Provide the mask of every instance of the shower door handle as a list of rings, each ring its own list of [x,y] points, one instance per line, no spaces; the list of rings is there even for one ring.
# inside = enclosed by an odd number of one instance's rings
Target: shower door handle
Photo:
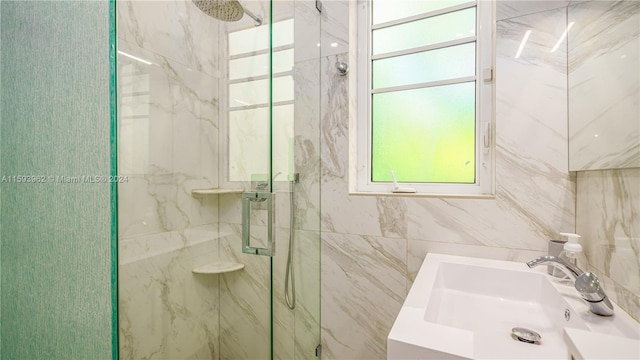
[[[274,193],[268,192],[246,192],[242,194],[242,253],[267,256],[275,256],[275,220]],[[252,235],[252,214],[257,216],[261,215],[261,219],[255,219],[258,221],[263,220],[263,224],[253,225],[255,230]],[[266,246],[262,247],[257,247],[251,246],[251,240],[260,241]],[[262,233],[262,239],[259,238]]]

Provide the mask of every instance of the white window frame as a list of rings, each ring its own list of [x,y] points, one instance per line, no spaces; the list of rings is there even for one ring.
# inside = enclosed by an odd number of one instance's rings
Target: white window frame
[[[495,193],[494,169],[495,157],[495,128],[494,124],[495,92],[494,79],[495,59],[494,49],[495,39],[495,0],[478,0],[451,7],[451,11],[471,7],[473,3],[477,8],[476,33],[476,159],[476,182],[472,184],[466,183],[401,183],[402,187],[415,188],[416,194],[400,194],[404,196],[467,197],[493,197]],[[352,31],[351,45],[350,54],[351,61],[355,60],[357,64],[356,76],[350,76],[350,93],[355,94],[350,103],[350,140],[356,142],[356,146],[350,146],[350,161],[357,166],[350,166],[349,183],[350,195],[381,195],[394,194],[392,182],[371,182],[371,175],[371,42],[371,12],[369,0],[352,2],[351,13],[351,22],[357,24],[357,31]],[[410,18],[424,18],[443,13],[442,9]]]

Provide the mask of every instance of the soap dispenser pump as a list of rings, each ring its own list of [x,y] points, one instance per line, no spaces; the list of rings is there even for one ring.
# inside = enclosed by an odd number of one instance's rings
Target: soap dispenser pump
[[[560,233],[561,236],[566,236],[568,240],[564,245],[563,250],[558,257],[575,266],[581,265],[585,266],[584,259],[583,249],[579,241],[581,237],[580,235],[573,233],[564,233]]]

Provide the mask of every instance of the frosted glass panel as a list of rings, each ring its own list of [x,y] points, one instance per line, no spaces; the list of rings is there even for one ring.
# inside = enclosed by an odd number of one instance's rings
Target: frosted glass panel
[[[269,26],[265,25],[235,32],[229,34],[229,52],[230,56],[246,53],[269,49]],[[286,45],[293,44],[294,40],[294,23],[292,18],[287,20],[273,23],[273,48]]]
[[[373,94],[372,145],[372,181],[391,181],[390,171],[394,170],[397,180],[403,182],[446,182],[473,183],[475,179],[475,82],[378,94]]]
[[[456,39],[475,35],[476,19],[475,7],[434,17],[381,29],[373,30],[373,55],[435,44]]]
[[[475,75],[475,43],[471,43],[424,52],[389,58],[373,61],[373,88],[379,88],[406,85]]]
[[[402,1],[394,0],[374,0],[372,12],[373,14],[373,24],[376,24],[407,17],[418,14],[425,13],[468,2],[468,0],[442,0],[438,1],[434,0],[429,1],[421,0],[406,0]]]
[[[262,54],[259,55],[234,59],[229,62],[229,76],[230,80],[261,76],[265,76],[269,74],[269,54]],[[273,73],[276,74],[280,72],[291,71],[293,68],[293,64],[294,54],[293,49],[273,53]]]
[[[230,98],[230,107],[234,107],[265,104],[269,102],[269,79],[232,84],[229,86]],[[276,102],[293,100],[293,78],[289,76],[273,78],[273,101]]]

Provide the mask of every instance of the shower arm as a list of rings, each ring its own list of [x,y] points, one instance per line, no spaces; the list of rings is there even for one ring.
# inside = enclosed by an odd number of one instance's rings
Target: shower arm
[[[252,12],[245,8],[243,8],[244,13],[255,21],[255,26],[261,26],[263,21],[262,18],[256,15]]]

